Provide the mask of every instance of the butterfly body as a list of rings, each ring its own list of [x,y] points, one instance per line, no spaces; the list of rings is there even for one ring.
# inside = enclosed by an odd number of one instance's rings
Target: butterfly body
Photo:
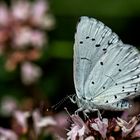
[[[82,17],[77,27],[77,31],[75,35],[74,54],[74,80],[77,98],[77,103],[79,107],[84,110],[104,109],[109,110],[123,110],[129,108],[130,106],[128,101],[129,97],[137,96],[140,89],[140,55],[137,49],[130,45],[123,44],[123,43],[116,34],[112,32],[110,28],[106,26],[101,22],[93,18]]]

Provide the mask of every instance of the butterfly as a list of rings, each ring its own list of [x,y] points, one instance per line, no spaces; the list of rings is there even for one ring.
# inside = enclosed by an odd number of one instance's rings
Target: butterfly
[[[81,17],[79,22],[77,26],[77,30],[75,34],[74,53],[74,81],[76,93],[76,101],[79,107],[77,111],[83,111],[87,112],[101,109],[110,110],[114,110],[119,111],[124,110],[130,108],[129,99],[135,96],[139,95],[140,87],[140,55],[138,50],[133,46],[125,44],[121,41],[116,33],[112,32],[112,30],[101,22],[93,18],[85,17]]]

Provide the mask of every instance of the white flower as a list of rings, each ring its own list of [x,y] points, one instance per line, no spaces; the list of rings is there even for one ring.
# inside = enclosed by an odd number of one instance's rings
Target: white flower
[[[38,109],[34,110],[36,111],[33,111],[32,115],[34,123],[34,126],[35,132],[38,134],[36,135],[40,134],[41,128],[44,127],[51,126],[55,126],[56,125],[56,121],[51,117],[47,116],[48,117],[42,117]]]
[[[2,98],[1,105],[1,110],[2,114],[7,115],[11,115],[13,111],[17,108],[17,102],[14,98],[9,96],[4,96],[6,97]]]
[[[24,130],[26,130],[28,126],[27,123],[27,119],[30,115],[30,113],[29,112],[15,111],[13,115],[17,121],[23,129]]]

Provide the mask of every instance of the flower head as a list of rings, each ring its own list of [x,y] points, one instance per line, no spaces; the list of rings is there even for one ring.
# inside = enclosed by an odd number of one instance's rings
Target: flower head
[[[76,140],[76,138],[78,138],[82,140],[83,138],[84,140],[85,135],[89,133],[90,131],[86,125],[81,118],[77,115],[72,115],[71,118],[73,122],[71,129],[72,130],[67,133],[68,136],[68,140]]]
[[[122,135],[125,137],[126,136],[130,133],[131,133],[134,128],[138,122],[138,121],[137,117],[133,117],[129,122],[125,122],[127,121],[120,119],[122,118],[117,118],[117,124],[121,127],[122,131]]]
[[[99,132],[104,139],[106,138],[107,129],[108,125],[108,119],[104,118],[101,120],[100,118],[96,118],[92,124],[91,122],[91,127],[95,130]]]
[[[67,134],[68,136],[68,140],[70,139],[72,140],[91,139],[95,140],[97,139],[104,140],[102,139],[113,140],[132,140],[137,137],[140,138],[140,129],[139,120],[139,116],[135,117],[134,117],[128,122],[120,118],[114,119],[116,118],[102,118],[104,119],[96,118],[92,118],[85,121],[83,121],[80,117],[76,115],[72,115],[72,121],[73,121],[71,129]]]

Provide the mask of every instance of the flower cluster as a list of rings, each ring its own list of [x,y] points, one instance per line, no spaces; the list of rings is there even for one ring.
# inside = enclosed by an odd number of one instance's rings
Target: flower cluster
[[[73,115],[71,116],[72,124],[71,129],[67,134],[68,138],[66,139],[71,140],[133,140],[136,138],[140,138],[140,124],[139,122],[140,116],[134,117],[128,122],[120,118],[116,118],[109,119],[105,118],[101,119],[100,118],[96,118],[89,120],[88,118],[88,120],[84,122],[78,115]]]
[[[19,105],[15,100],[14,98],[6,97],[5,97],[2,102],[1,108],[0,109],[2,110],[1,115],[2,113],[4,117],[7,116],[11,118],[10,121],[9,127],[3,127],[1,123],[0,128],[0,140],[18,140],[23,138],[27,140],[36,140],[41,138],[39,137],[44,137],[48,135],[50,135],[55,139],[61,137],[66,137],[66,132],[68,131],[64,130],[64,128],[68,128],[69,124],[67,120],[68,117],[67,114],[66,114],[62,112],[55,114],[48,112],[47,114],[45,110],[45,114],[42,110],[41,112],[41,108],[37,107],[36,108],[32,107],[35,105],[30,105],[26,102],[32,102],[31,99],[25,100],[26,104],[28,104],[27,107],[21,106],[23,107],[19,107]],[[6,115],[5,113],[6,111]]]
[[[0,3],[0,54],[6,57],[5,68],[10,71],[15,69],[19,64],[23,66],[21,67],[22,71],[22,76],[25,78],[21,80],[26,84],[29,84],[36,80],[41,74],[40,69],[39,67],[34,69],[34,67],[38,67],[34,65],[33,66],[31,62],[37,60],[41,56],[43,44],[47,44],[47,40],[46,32],[47,30],[51,30],[54,26],[54,19],[52,15],[49,11],[49,5],[47,1],[43,0],[37,0],[33,2],[32,2],[25,0],[14,0],[16,1],[11,1],[11,3],[9,7],[4,3]],[[29,78],[26,74],[26,72],[28,76],[32,71],[33,75],[32,73],[29,80]]]

